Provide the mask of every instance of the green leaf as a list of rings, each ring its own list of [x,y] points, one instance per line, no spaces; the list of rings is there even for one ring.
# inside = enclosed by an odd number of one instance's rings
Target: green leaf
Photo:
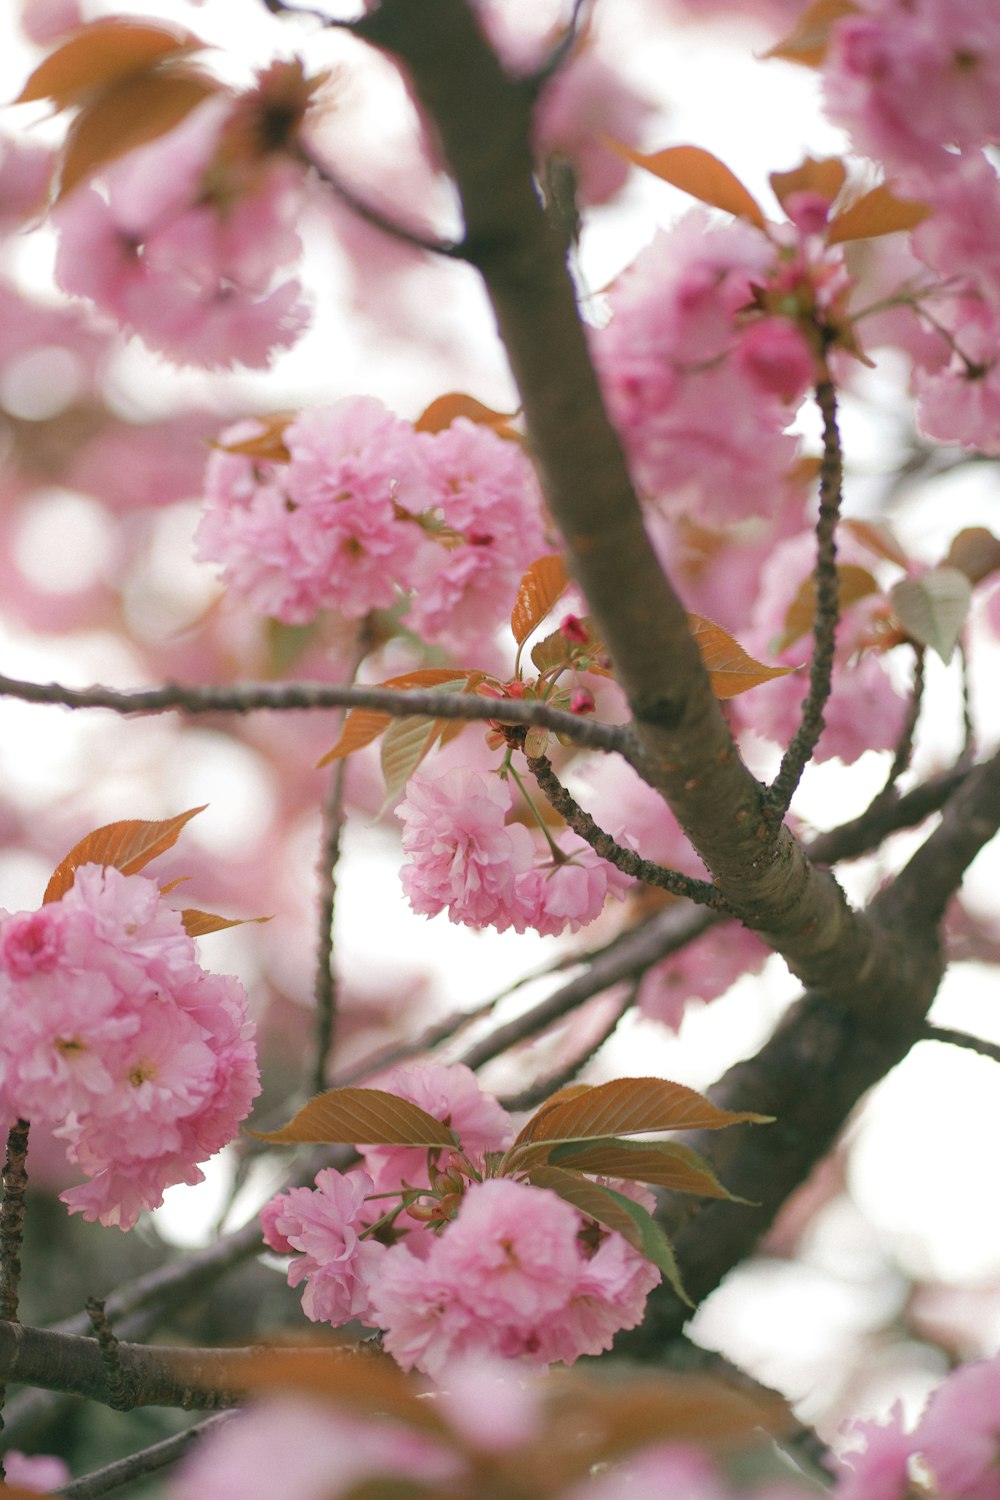
[[[966,574],[951,566],[941,565],[916,578],[907,578],[894,585],[888,594],[896,617],[911,638],[919,644],[934,650],[946,664],[950,660],[965,623],[971,601],[972,586]]]
[[[676,1142],[649,1142],[607,1137],[589,1142],[565,1142],[551,1149],[547,1158],[551,1165],[595,1175],[622,1178],[698,1196],[746,1202],[732,1194],[721,1184],[705,1160],[690,1148]]]
[[[393,721],[393,716],[383,711],[359,708],[350,710],[337,743],[317,763],[317,768],[347,756],[375,740]],[[387,679],[378,686],[399,690],[462,686],[473,676],[478,681],[482,681],[482,673],[453,668],[427,668],[416,670]]]
[[[511,618],[511,628],[519,648],[542,621],[568,587],[569,579],[562,557],[558,554],[549,554],[534,561],[522,577]]]
[[[387,801],[391,801],[399,793],[433,747],[439,735],[442,721],[425,717],[416,717],[395,720],[386,732],[381,746],[381,766],[386,788]]]
[[[769,1118],[748,1112],[735,1113],[720,1109],[690,1087],[655,1078],[625,1078],[588,1088],[575,1085],[555,1095],[524,1124],[514,1146],[571,1140],[593,1140],[612,1135],[691,1129],[716,1129],[739,1123],[769,1123]]]
[[[398,1145],[454,1148],[458,1139],[447,1126],[413,1103],[383,1090],[354,1087],[330,1089],[312,1099],[278,1132],[250,1132],[260,1139],[277,1144],[321,1143],[367,1145]]]
[[[608,139],[607,144],[617,153],[641,168],[707,204],[748,220],[762,230],[765,226],[765,216],[750,192],[729,168],[709,151],[690,145],[672,147],[650,154],[640,152],[619,141]]]

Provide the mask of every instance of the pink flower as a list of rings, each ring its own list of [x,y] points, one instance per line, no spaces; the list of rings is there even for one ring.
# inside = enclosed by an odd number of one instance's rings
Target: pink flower
[[[1000,1500],[1000,1357],[964,1365],[955,1370],[932,1395],[911,1441],[932,1473],[938,1488],[952,1500]]]
[[[904,1432],[902,1405],[896,1402],[885,1423],[870,1421],[857,1421],[850,1424],[846,1434],[853,1447],[841,1457],[848,1471],[842,1471],[833,1492],[837,1500],[904,1500],[912,1493],[909,1481],[909,1458],[916,1448],[913,1436]],[[853,1440],[864,1439],[864,1447],[856,1451]]]
[[[45,1455],[28,1456],[16,1450],[8,1450],[3,1457],[7,1480],[9,1484],[41,1493],[52,1492],[67,1484],[71,1478],[70,1470],[62,1459]]]
[[[945,147],[975,148],[1000,138],[1000,17],[994,7],[975,0],[885,0],[865,7],[865,15],[849,15],[834,25],[823,68],[826,105],[832,120],[847,127],[858,151],[886,162],[893,169],[916,167],[920,173],[950,171],[955,161]]]
[[[386,1256],[374,1298],[387,1349],[405,1369],[417,1367],[438,1378],[454,1358],[472,1353],[522,1359],[537,1364],[560,1360],[570,1363],[581,1354],[608,1348],[616,1330],[639,1321],[648,1291],[659,1279],[659,1271],[615,1235],[606,1235],[595,1254],[581,1243],[582,1216],[551,1192],[505,1178],[469,1186],[456,1217],[431,1244],[424,1258],[413,1256],[404,1244],[393,1246]]]
[[[377,1086],[417,1105],[452,1129],[460,1139],[462,1152],[475,1164],[481,1166],[486,1152],[504,1150],[512,1141],[514,1132],[510,1117],[493,1095],[482,1090],[474,1073],[462,1063],[447,1066],[437,1065],[393,1069],[384,1080],[377,1080]],[[373,1191],[389,1191],[403,1183],[413,1186],[428,1186],[427,1151],[422,1148],[382,1146],[361,1146],[360,1151],[375,1184]]]
[[[429,1490],[446,1487],[458,1468],[456,1456],[426,1436],[383,1419],[375,1421],[335,1412],[328,1404],[300,1395],[274,1396],[229,1421],[188,1456],[169,1488],[169,1500],[272,1500],[279,1495],[300,1500],[335,1500],[377,1481],[426,1484]]]
[[[568,930],[574,932],[594,921],[601,913],[609,895],[621,900],[625,892],[634,882],[610,863],[602,859],[581,840],[574,839],[575,848],[572,856],[563,861],[532,870],[518,879],[518,895],[528,911],[525,920],[530,927],[544,935],[556,935]]]
[[[373,398],[359,397],[303,412],[284,432],[291,458],[288,464],[254,460],[222,451],[212,454],[206,473],[206,507],[195,539],[199,558],[223,564],[222,579],[256,610],[294,624],[310,622],[321,608],[335,609],[348,618],[360,618],[375,608],[388,607],[419,578],[433,549],[416,517],[430,501],[430,484],[414,429]],[[254,431],[241,424],[224,435],[226,441],[239,441]]]
[[[506,782],[458,767],[433,780],[414,776],[407,785],[407,796],[395,810],[404,825],[402,847],[409,860],[400,873],[404,890],[415,912],[429,917],[447,909],[451,921],[477,927],[491,925],[502,931],[512,926],[522,932],[531,915],[532,903],[525,901],[517,879],[532,867],[534,848],[530,833],[520,825],[505,825],[512,794]]]
[[[957,348],[948,364],[932,371],[915,369],[912,383],[917,397],[917,423],[922,433],[941,442],[955,442],[992,456],[1000,455],[1000,361],[997,356],[997,339],[1000,332],[1000,307],[985,306],[975,297],[957,298],[946,312],[946,325],[954,327]]]
[[[302,1252],[291,1262],[288,1277],[290,1287],[306,1281],[302,1302],[307,1317],[313,1321],[325,1321],[336,1327],[353,1319],[372,1324],[371,1290],[387,1247],[372,1239],[360,1238],[365,1222],[363,1211],[366,1195],[375,1190],[372,1180],[364,1171],[345,1175],[329,1168],[316,1174],[315,1189],[295,1188],[270,1200],[261,1213],[265,1241],[278,1253]]]
[[[560,68],[544,88],[536,109],[534,128],[536,153],[542,162],[554,155],[568,160],[574,171],[579,202],[590,205],[605,203],[621,189],[628,176],[629,164],[606,144],[607,136],[629,144],[637,144],[654,106],[635,91],[625,78],[604,60],[593,46],[585,43],[564,67]]]
[[[216,161],[222,134],[234,107],[232,99],[217,95],[189,114],[175,129],[103,168],[104,195],[87,185],[71,193],[53,216],[60,238],[55,274],[64,292],[87,298],[129,332],[137,332],[149,347],[180,362],[222,368],[238,363],[261,368],[269,363],[274,350],[294,343],[308,319],[295,280],[274,285],[278,269],[299,256],[301,246],[295,225],[301,208],[303,177],[300,169],[274,156],[252,173]]]
[[[62,899],[35,912],[0,918],[0,1096],[5,1114],[50,1122],[90,1181],[61,1195],[72,1211],[129,1229],[143,1209],[157,1206],[167,1185],[201,1180],[198,1164],[232,1139],[259,1089],[252,1027],[246,1016],[246,996],[236,980],[204,973],[178,913],[165,904],[153,880],[85,864]]]
[[[782,333],[780,358],[770,335],[754,335],[772,346],[755,354],[752,342],[743,361],[735,357],[744,338],[736,317],[754,304],[753,285],[766,282],[776,251],[765,235],[740,221],[717,227],[696,209],[665,234],[659,234],[615,284],[609,296],[613,316],[609,325],[594,336],[595,353],[611,412],[623,439],[638,486],[670,514],[696,512],[703,523],[726,523],[756,514],[769,514],[795,453],[795,439],[784,432],[793,414],[782,397],[793,393],[792,381],[806,372],[801,348],[790,358],[791,341]]]
[[[472,649],[508,620],[519,581],[529,565],[546,550],[541,495],[535,472],[518,443],[503,439],[486,427],[461,418],[441,432],[416,434],[431,485],[422,505],[443,528],[441,543],[425,553],[425,573],[407,611],[407,621],[426,641],[443,641],[454,649]]]

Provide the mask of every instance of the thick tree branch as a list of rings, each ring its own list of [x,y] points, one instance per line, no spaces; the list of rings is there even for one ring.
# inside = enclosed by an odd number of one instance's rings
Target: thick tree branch
[[[377,9],[358,22],[357,33],[402,60],[415,91],[436,124],[464,206],[467,256],[481,272],[520,393],[533,455],[574,576],[580,582],[633,714],[637,770],[663,794],[732,910],[788,961],[803,981],[849,991],[854,977],[872,964],[875,936],[864,918],[851,911],[832,876],[811,866],[787,828],[770,826],[761,787],[741,761],[691,637],[684,608],[666,578],[650,544],[620,444],[606,413],[578,311],[561,237],[553,234],[533,181],[530,98],[504,74],[464,0],[383,0]]]
[[[259,1348],[213,1349],[144,1345],[121,1342],[116,1346],[122,1373],[136,1406],[156,1405],[192,1409],[221,1409],[243,1404],[250,1376],[265,1351]],[[113,1406],[102,1351],[95,1340],[17,1324],[0,1323],[0,1379],[77,1395]],[[279,1381],[283,1362],[292,1372],[301,1351],[267,1348],[268,1365]],[[330,1366],[347,1358],[365,1357],[347,1345],[329,1348]],[[311,1346],[307,1355],[314,1360],[318,1351]]]

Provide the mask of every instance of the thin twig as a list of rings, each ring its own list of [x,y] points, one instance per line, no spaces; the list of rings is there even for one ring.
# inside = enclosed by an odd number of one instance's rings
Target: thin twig
[[[914,673],[907,713],[897,743],[892,764],[885,783],[872,802],[877,803],[891,795],[899,778],[908,768],[912,757],[915,732],[922,705],[925,682],[925,650],[921,647],[915,647]]]
[[[960,762],[956,767],[929,779],[901,797],[894,790],[883,802],[875,801],[857,817],[816,836],[805,844],[806,854],[814,864],[830,865],[860,857],[880,845],[889,834],[907,828],[915,827],[926,818],[941,810],[969,776],[972,767]]]
[[[928,1023],[925,1027],[921,1039],[943,1043],[974,1051],[996,1062],[1000,1062],[1000,1046],[968,1033]]]
[[[300,147],[299,153],[303,161],[343,204],[362,220],[392,238],[416,250],[452,259],[462,260],[464,252],[460,243],[427,237],[399,222],[391,212],[358,195],[331,167]]]
[[[625,995],[599,1033],[589,1041],[585,1048],[560,1068],[514,1095],[502,1097],[501,1102],[506,1110],[512,1114],[535,1109],[548,1098],[574,1080],[614,1033],[624,1016],[635,1003],[638,988],[635,984]]]
[[[94,1500],[121,1486],[173,1463],[210,1432],[232,1420],[236,1413],[227,1411],[215,1414],[170,1437],[70,1482],[55,1492],[69,1500]]]
[[[108,1391],[108,1403],[113,1410],[130,1411],[135,1404],[134,1395],[122,1364],[119,1343],[106,1312],[105,1302],[90,1296],[86,1301],[85,1309],[99,1345]]]
[[[590,814],[581,808],[556,776],[547,757],[526,755],[528,767],[549,803],[563,818],[569,827],[599,855],[624,873],[645,883],[722,913],[729,910],[724,898],[714,885],[644,859],[635,852],[620,845],[606,832],[600,828]]]
[[[963,725],[963,744],[962,759],[971,759],[975,752],[975,729],[971,706],[971,690],[968,653],[964,641],[960,640],[958,644],[961,669]]]
[[[814,575],[815,606],[813,624],[813,644],[808,693],[803,703],[799,728],[784,754],[778,773],[765,798],[768,815],[774,825],[784,818],[806,765],[810,760],[824,728],[824,708],[831,691],[837,625],[839,617],[839,584],[836,563],[836,531],[842,496],[842,451],[838,424],[836,389],[828,377],[817,383],[815,396],[823,421],[823,450],[819,478],[819,512],[816,528],[817,554]]]
[[[432,690],[396,690],[388,688],[308,682],[286,683],[250,683],[228,686],[203,686],[175,684],[135,691],[120,691],[101,686],[78,690],[57,683],[39,684],[0,675],[0,695],[28,702],[74,709],[106,709],[124,715],[141,715],[175,711],[191,714],[313,710],[328,708],[364,708],[401,718],[417,716],[478,722],[491,721],[547,728],[578,746],[631,756],[634,752],[634,738],[629,726],[586,719],[533,700],[496,700]]]

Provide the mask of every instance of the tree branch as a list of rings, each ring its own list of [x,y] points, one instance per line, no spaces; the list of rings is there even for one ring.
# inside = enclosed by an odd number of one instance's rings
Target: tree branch
[[[245,714],[262,710],[281,711],[353,708],[373,709],[394,718],[420,716],[474,722],[492,721],[547,728],[580,747],[631,755],[634,743],[627,726],[607,724],[559,710],[536,700],[496,700],[430,690],[401,691],[387,688],[305,682],[280,684],[250,683],[222,687],[173,684],[135,691],[121,691],[100,686],[77,690],[57,683],[39,684],[0,675],[0,695],[28,702],[74,709],[107,709],[122,715],[141,715],[175,711],[196,715],[215,713]]]
[[[231,1420],[234,1414],[228,1411],[215,1414],[167,1438],[68,1483],[56,1492],[68,1500],[95,1500],[121,1486],[172,1464],[205,1436]]]

